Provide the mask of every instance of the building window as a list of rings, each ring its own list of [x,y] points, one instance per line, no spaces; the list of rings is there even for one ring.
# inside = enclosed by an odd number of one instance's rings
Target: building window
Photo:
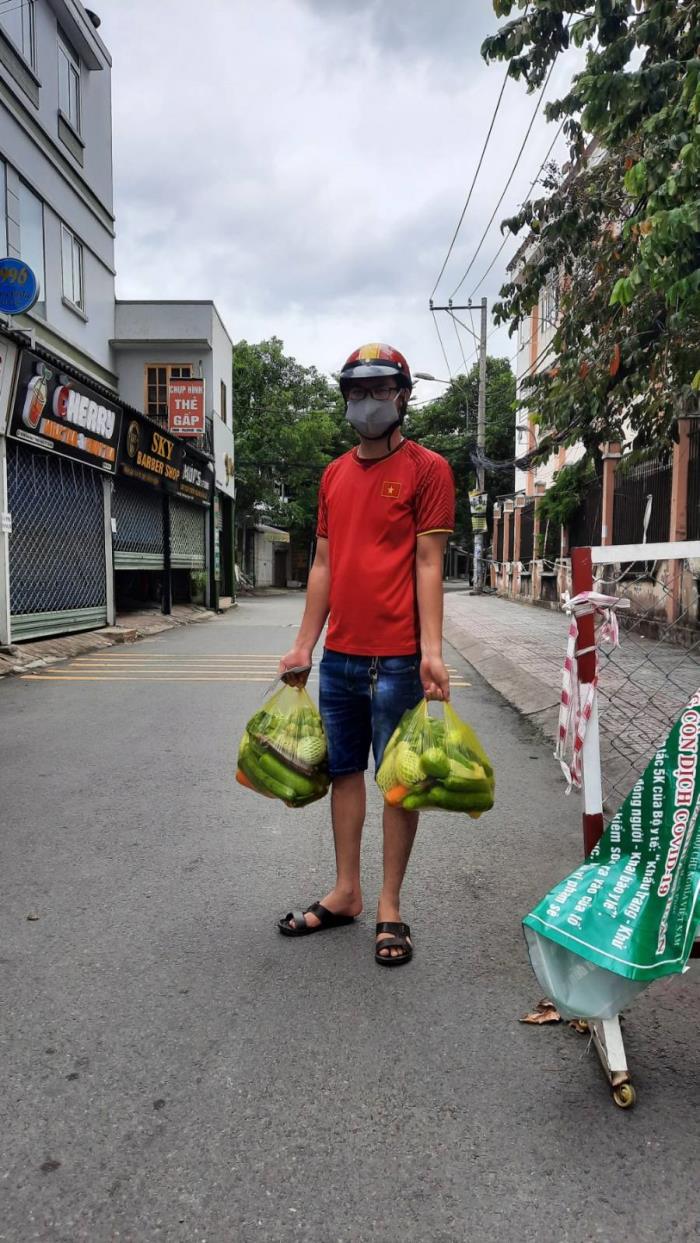
[[[145,413],[156,420],[167,418],[168,410],[168,387],[170,380],[193,378],[193,365],[185,364],[176,365],[166,364],[147,365],[145,372]]]
[[[67,42],[63,37],[59,35],[58,46],[59,98],[59,108],[76,132],[80,133],[81,120],[80,95],[80,61]]]
[[[20,243],[20,256],[33,270],[39,286],[39,299],[33,310],[45,315],[44,235],[43,218],[43,202],[21,181],[19,187]]]
[[[0,24],[30,66],[35,69],[35,33],[34,0],[25,0],[23,4],[13,3],[0,5]]]
[[[226,384],[221,380],[221,390],[220,399],[221,403],[220,414],[222,421],[227,425],[227,391]]]
[[[84,311],[83,256],[83,247],[81,243],[66,226],[62,224],[61,228],[62,250],[62,270],[63,296],[74,305]]]

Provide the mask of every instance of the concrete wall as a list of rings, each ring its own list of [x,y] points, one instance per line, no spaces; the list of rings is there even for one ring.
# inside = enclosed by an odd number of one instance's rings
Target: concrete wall
[[[213,348],[213,304],[209,301],[141,301],[119,300],[116,305],[115,320],[115,337],[122,341],[147,343],[153,341],[194,345],[198,342],[203,351],[206,346]]]
[[[232,427],[232,388],[233,344],[214,306],[213,311],[213,322],[212,387],[211,404],[216,416],[214,422],[214,437],[216,476],[217,487],[233,499],[235,495],[235,485],[232,466],[234,455],[234,439]],[[226,412],[221,409],[221,382],[226,386]]]
[[[148,365],[161,364],[181,365],[188,364],[192,366],[194,375],[198,375],[202,351],[185,346],[164,345],[158,342],[145,345],[137,345],[115,351],[115,365],[119,378],[120,395],[125,403],[141,410],[145,410],[145,369]],[[202,374],[206,374],[203,366]]]
[[[162,363],[191,363],[195,375],[204,376],[207,413],[213,418],[214,448],[217,488],[233,499],[236,487],[231,469],[234,452],[231,410],[231,396],[233,349],[231,340],[212,302],[154,302],[120,301],[116,304],[115,327],[115,355],[122,396],[126,402],[142,410],[144,401],[144,369],[146,365]],[[221,418],[221,380],[227,387],[227,424]]]
[[[34,72],[30,72],[2,35],[2,8],[0,21],[0,157],[7,165],[8,251],[20,255],[22,225],[19,200],[20,178],[44,203],[45,305],[16,320],[18,327],[33,327],[39,340],[93,374],[104,383],[115,384],[109,342],[114,330],[114,237],[111,122],[111,60],[81,7],[68,0],[35,0],[36,55]],[[58,43],[59,21],[81,61],[81,138],[67,134],[58,109]],[[63,302],[61,258],[61,220],[83,244],[85,316],[78,313]]]
[[[265,532],[256,532],[254,538],[254,573],[256,586],[272,586],[274,581],[274,551],[275,545],[266,538]]]
[[[540,302],[528,318],[519,328],[516,370],[516,390],[518,398],[527,398],[527,390],[524,383],[529,376],[540,372],[552,365],[554,358],[552,344],[556,328],[548,318],[543,319],[544,290],[540,292]],[[556,472],[564,465],[575,463],[583,454],[583,446],[576,445],[564,449],[530,471],[515,470],[515,491],[534,495],[537,483],[549,488]],[[518,410],[517,422],[520,429],[515,431],[515,454],[522,455],[536,446],[538,430],[527,431],[529,409]]]

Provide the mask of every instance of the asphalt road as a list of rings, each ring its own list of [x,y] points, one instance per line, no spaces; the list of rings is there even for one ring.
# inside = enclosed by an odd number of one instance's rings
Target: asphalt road
[[[277,935],[275,917],[324,894],[333,874],[327,803],[296,812],[243,791],[233,781],[236,741],[267,686],[270,657],[289,647],[301,597],[249,600],[227,617],[70,663],[41,678],[6,679],[0,687],[2,1096],[0,1106],[0,1240],[274,1243],[300,1238],[322,1243],[460,1243],[468,1241],[681,1240],[698,1239],[699,971],[655,986],[631,1010],[624,1031],[640,1101],[633,1112],[617,1111],[587,1040],[566,1027],[528,1028],[516,1021],[540,996],[521,938],[520,917],[580,858],[579,802],[566,799],[548,747],[453,651],[455,708],[476,726],[497,766],[498,809],[476,824],[442,812],[424,816],[405,893],[404,917],[412,924],[417,949],[412,965],[391,972],[374,965],[372,933],[380,863],[380,799],[372,790],[364,854],[365,916],[351,927],[294,942]]]

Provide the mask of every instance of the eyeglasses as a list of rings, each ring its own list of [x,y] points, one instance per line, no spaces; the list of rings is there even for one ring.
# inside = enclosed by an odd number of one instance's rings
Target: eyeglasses
[[[357,386],[351,387],[346,390],[346,396],[349,401],[358,401],[362,400],[369,395],[375,400],[382,401],[390,399],[392,395],[399,391],[398,387],[385,384],[374,387],[366,388]]]

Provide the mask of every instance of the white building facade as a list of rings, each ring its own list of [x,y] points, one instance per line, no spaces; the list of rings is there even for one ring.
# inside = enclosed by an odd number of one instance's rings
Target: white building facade
[[[116,604],[158,602],[168,611],[174,597],[212,603],[233,592],[233,435],[231,425],[232,346],[213,304],[116,303],[115,289],[110,55],[99,34],[100,18],[75,0],[20,0],[0,6],[0,254],[28,265],[39,282],[39,298],[27,313],[0,318],[0,643],[97,626],[114,621]],[[187,442],[167,432],[161,396],[177,365],[206,380],[208,435]],[[146,367],[153,366],[157,400],[151,400]]]

